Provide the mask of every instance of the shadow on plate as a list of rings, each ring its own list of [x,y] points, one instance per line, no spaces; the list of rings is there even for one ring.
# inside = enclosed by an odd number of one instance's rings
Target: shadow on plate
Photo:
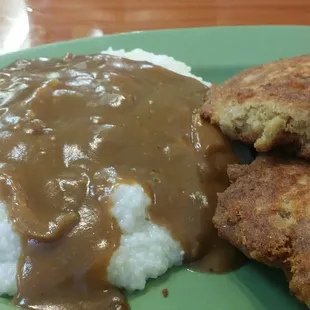
[[[273,310],[277,309],[286,310],[305,310],[309,308],[302,304],[290,293],[288,283],[282,271],[278,269],[272,268],[255,262],[251,262],[247,265],[235,272],[235,277],[236,279],[247,293],[253,294],[264,306],[266,310]]]
[[[159,278],[148,281],[145,290],[138,292],[127,294],[130,301],[139,306],[132,308],[141,310],[140,301],[144,301],[143,305],[148,300],[158,308],[171,310],[180,309],[188,309],[195,306],[197,310],[203,310],[196,307],[199,305],[208,305],[208,309],[213,310],[229,310],[233,309],[244,310],[273,310],[277,309],[284,310],[307,310],[307,307],[298,302],[295,297],[291,295],[288,288],[288,284],[282,272],[279,270],[262,265],[255,262],[251,262],[234,272],[222,275],[208,274],[202,274],[185,270],[182,268],[173,268]],[[161,295],[161,290],[166,287],[173,290],[171,296],[166,300]],[[187,282],[180,285],[179,282],[183,280]],[[245,297],[244,301],[238,300]],[[182,303],[180,306],[180,299]]]

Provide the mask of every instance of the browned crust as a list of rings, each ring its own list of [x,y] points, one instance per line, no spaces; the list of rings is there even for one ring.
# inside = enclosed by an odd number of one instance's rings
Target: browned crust
[[[300,301],[304,301],[310,308],[310,192],[309,188],[310,182],[310,165],[302,162],[274,157],[259,156],[251,165],[231,165],[228,170],[229,175],[232,185],[223,193],[218,195],[218,206],[214,218],[214,223],[219,232],[220,236],[228,240],[250,257],[266,264],[282,268],[285,272],[290,282],[290,288]]]
[[[310,54],[282,60],[248,69],[234,76],[219,86],[213,86],[209,92],[202,110],[202,116],[211,120],[212,124],[217,124],[225,134],[232,138],[254,145],[258,151],[263,152],[270,150],[275,146],[290,144],[297,150],[297,155],[304,158],[310,158]]]

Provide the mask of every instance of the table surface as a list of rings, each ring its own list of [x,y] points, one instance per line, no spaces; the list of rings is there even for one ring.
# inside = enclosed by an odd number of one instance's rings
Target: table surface
[[[46,43],[83,37],[139,30],[192,27],[224,25],[250,25],[273,24],[305,25],[310,24],[310,0],[1,0],[0,13],[0,53],[5,53],[24,48]]]

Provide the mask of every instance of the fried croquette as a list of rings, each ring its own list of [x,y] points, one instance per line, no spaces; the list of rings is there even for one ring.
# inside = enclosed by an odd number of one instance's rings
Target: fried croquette
[[[218,195],[218,204],[213,221],[221,237],[229,241],[251,258],[269,265],[281,268],[286,274],[292,293],[310,308],[310,192],[309,188],[310,182],[310,165],[301,161],[283,158],[267,156],[259,156],[251,165],[231,165],[228,169],[229,178],[232,184],[225,192]]]
[[[310,54],[262,65],[248,69],[234,76],[219,86],[213,86],[207,95],[206,101],[202,109],[202,115],[213,123],[218,125],[224,133],[233,139],[253,144],[257,151],[262,152],[268,151],[279,145],[290,145],[290,149],[299,157],[310,159]]]

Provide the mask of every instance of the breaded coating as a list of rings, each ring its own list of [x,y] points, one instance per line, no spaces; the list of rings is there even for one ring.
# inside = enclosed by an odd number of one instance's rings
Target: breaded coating
[[[211,88],[207,95],[206,101],[202,109],[202,115],[213,123],[217,124],[225,134],[234,139],[253,144],[257,151],[265,152],[279,145],[289,145],[299,157],[310,159],[310,54],[282,60],[248,69],[230,78],[220,86]]]
[[[232,184],[225,192],[218,195],[218,204],[213,221],[221,237],[228,240],[235,246],[240,249],[249,257],[269,265],[282,268],[288,279],[291,290],[296,297],[310,308],[310,165],[301,161],[265,156],[260,156],[251,165],[232,165],[227,169]]]

